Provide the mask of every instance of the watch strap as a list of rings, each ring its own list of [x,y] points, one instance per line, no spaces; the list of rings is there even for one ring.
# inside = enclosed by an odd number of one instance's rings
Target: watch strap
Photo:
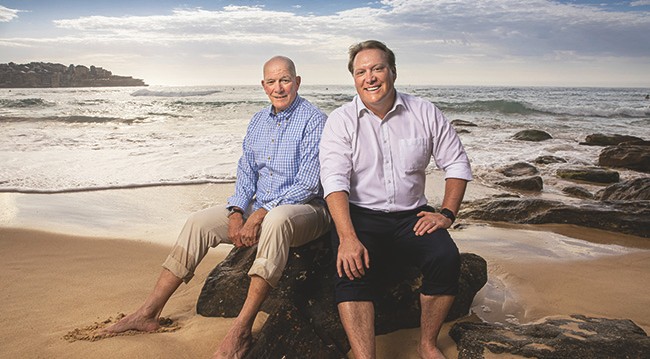
[[[439,213],[451,220],[452,224],[455,222],[456,218],[456,217],[452,211],[446,208],[442,208]]]

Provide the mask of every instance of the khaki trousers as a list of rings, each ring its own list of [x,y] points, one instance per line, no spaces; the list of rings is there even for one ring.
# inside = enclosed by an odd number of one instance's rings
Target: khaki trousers
[[[308,203],[299,205],[281,205],[269,211],[262,222],[261,226],[256,258],[248,273],[250,276],[256,275],[266,280],[272,287],[276,287],[288,260],[289,248],[303,245],[319,237],[329,231],[331,226],[331,218],[324,205]],[[210,248],[222,243],[231,243],[228,237],[228,210],[221,206],[216,206],[193,213],[186,222],[171,252],[162,266],[186,283],[192,279],[195,270]]]

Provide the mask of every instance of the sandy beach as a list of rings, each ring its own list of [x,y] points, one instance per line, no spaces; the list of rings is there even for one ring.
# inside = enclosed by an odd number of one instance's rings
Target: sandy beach
[[[69,341],[63,338],[71,331],[84,328],[135,309],[151,289],[159,273],[161,264],[188,214],[206,206],[223,203],[232,190],[232,184],[209,184],[205,185],[156,187],[52,194],[0,193],[0,250],[4,258],[0,266],[2,305],[0,309],[0,358],[209,358],[228,329],[232,319],[203,317],[195,313],[196,300],[207,275],[232,247],[224,245],[213,250],[199,267],[194,280],[187,285],[182,285],[161,314],[173,320],[177,328],[170,332],[120,336],[94,341]],[[650,288],[644,283],[650,270],[650,243],[647,239],[570,226],[519,226],[464,222],[465,227],[451,232],[461,251],[479,254],[488,261],[489,282],[475,298],[472,320],[520,323],[534,322],[548,316],[582,314],[600,317],[631,319],[646,331],[650,331]],[[378,337],[379,358],[415,358],[419,329],[408,329]],[[450,322],[444,328],[440,341],[448,358],[457,357],[455,344],[447,334]],[[471,183],[466,197],[470,200],[492,194],[493,190]],[[428,196],[433,204],[438,203],[440,194],[430,185]],[[260,314],[256,328],[262,325],[265,315]]]

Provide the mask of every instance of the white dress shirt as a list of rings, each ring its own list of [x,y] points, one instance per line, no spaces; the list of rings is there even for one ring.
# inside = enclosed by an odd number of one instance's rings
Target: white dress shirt
[[[426,168],[433,156],[436,166],[445,171],[445,178],[457,178],[471,181],[472,176],[468,157],[455,131],[439,109],[430,102],[414,96],[397,92],[395,103],[383,120],[372,113],[357,96],[350,102],[334,110],[329,116],[324,129],[320,144],[321,180],[325,196],[338,191],[349,192],[349,203],[372,210],[391,212],[414,209],[427,203],[425,192]]]

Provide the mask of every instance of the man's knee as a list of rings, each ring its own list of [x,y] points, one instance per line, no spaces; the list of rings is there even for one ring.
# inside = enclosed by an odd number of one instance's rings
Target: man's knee
[[[272,209],[266,214],[262,223],[263,228],[267,230],[285,230],[291,228],[290,221],[290,214],[288,206],[291,205],[282,205],[284,206],[279,206]]]

